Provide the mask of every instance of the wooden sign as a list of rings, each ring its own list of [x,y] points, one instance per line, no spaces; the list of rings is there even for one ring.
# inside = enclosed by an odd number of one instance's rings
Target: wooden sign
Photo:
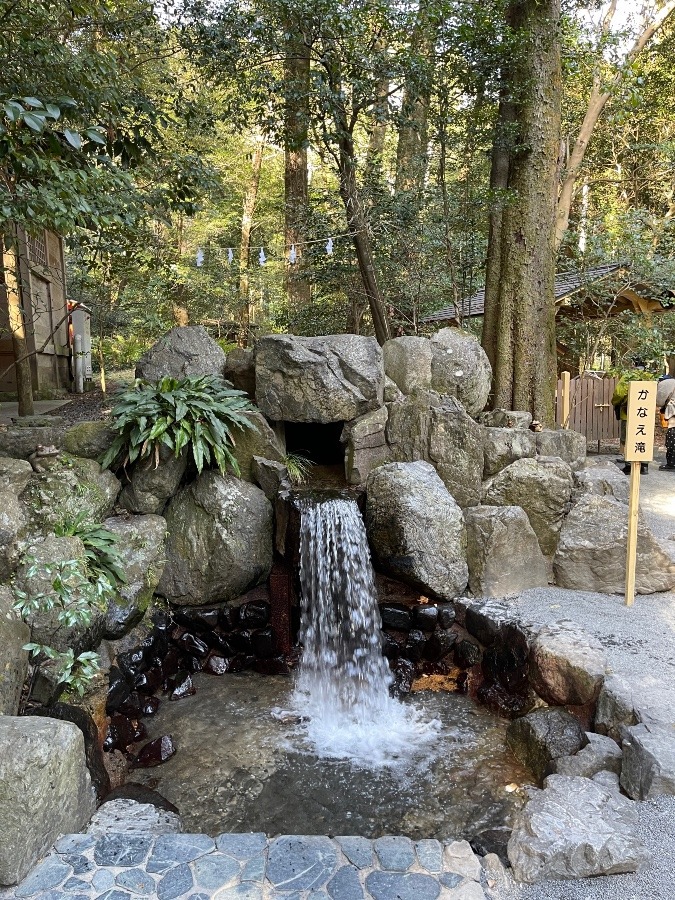
[[[640,478],[641,464],[651,462],[653,458],[657,383],[653,381],[635,382],[629,384],[626,436],[624,458],[631,465],[628,516],[627,554],[626,567],[625,603],[629,607],[634,603],[635,591]]]
[[[651,462],[653,457],[656,405],[657,381],[634,381],[629,384],[628,405],[628,413],[624,459],[628,462]]]

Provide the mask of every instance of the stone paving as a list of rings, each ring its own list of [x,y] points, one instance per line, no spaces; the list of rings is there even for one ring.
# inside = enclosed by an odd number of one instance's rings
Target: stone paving
[[[361,837],[281,836],[270,840],[263,833],[223,834],[216,838],[195,834],[166,834],[155,837],[148,835],[110,832],[98,837],[86,834],[63,836],[52,851],[18,886],[0,892],[1,900],[132,900],[136,898],[156,898],[160,900],[267,900],[272,897],[287,900],[484,900],[485,895],[480,884],[482,866],[466,841],[442,843],[435,840],[413,841],[405,837],[382,837],[373,841]]]

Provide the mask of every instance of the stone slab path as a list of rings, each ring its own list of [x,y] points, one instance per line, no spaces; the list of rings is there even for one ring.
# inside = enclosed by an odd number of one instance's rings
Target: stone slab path
[[[161,900],[339,900],[484,900],[485,895],[480,885],[482,866],[466,841],[442,844],[435,840],[412,841],[404,837],[384,837],[372,841],[359,837],[281,836],[269,841],[263,833],[223,834],[214,839],[198,834],[166,834],[156,837],[139,834],[108,833],[100,837],[84,834],[63,836],[50,855],[38,865],[18,887],[0,892],[1,900],[132,900],[139,897]]]

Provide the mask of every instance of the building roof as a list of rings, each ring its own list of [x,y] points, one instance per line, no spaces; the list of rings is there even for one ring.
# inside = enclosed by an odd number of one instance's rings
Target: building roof
[[[558,274],[555,279],[555,299],[557,304],[587,284],[597,282],[619,271],[630,268],[630,263],[624,262],[616,262],[581,271],[571,271]],[[481,289],[471,297],[445,307],[423,318],[421,322],[430,323],[456,320],[483,315],[485,303],[485,290]]]

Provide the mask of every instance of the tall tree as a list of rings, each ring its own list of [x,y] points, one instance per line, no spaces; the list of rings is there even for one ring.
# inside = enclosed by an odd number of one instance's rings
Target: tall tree
[[[510,195],[503,209],[499,228],[491,231],[488,253],[494,273],[486,286],[484,346],[493,367],[492,402],[494,406],[530,411],[536,418],[549,423],[553,421],[554,382],[556,370],[554,280],[555,273],[554,224],[560,138],[560,0],[511,0],[507,18],[518,38],[519,50],[508,66],[508,90],[513,109],[516,143],[508,162],[508,187]],[[493,156],[493,180],[497,178],[495,167],[504,165],[501,155]],[[502,120],[506,117],[506,107],[503,103]]]
[[[249,270],[251,235],[253,227],[253,220],[258,194],[265,145],[265,141],[262,137],[257,140],[252,156],[251,167],[243,203],[239,263],[240,270],[239,279],[239,292],[240,306],[238,339],[241,346],[246,347],[250,338],[251,308],[249,285]]]

